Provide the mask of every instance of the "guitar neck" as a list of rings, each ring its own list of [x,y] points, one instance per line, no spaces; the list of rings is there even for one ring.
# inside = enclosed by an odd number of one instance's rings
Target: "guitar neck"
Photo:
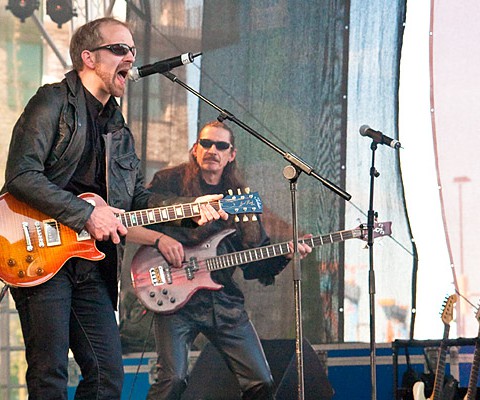
[[[466,395],[464,400],[474,400],[476,397],[477,387],[480,359],[480,330],[479,330],[475,346],[474,355],[471,368],[468,387]]]
[[[211,201],[213,202],[199,203],[191,203],[174,205],[127,212],[117,215],[117,217],[122,223],[122,224],[128,228],[172,221],[200,216],[200,204],[210,204],[217,212],[220,208],[220,201]]]
[[[290,253],[290,248],[287,241],[279,244],[270,245],[218,256],[205,260],[208,271],[214,271],[252,262],[258,261],[283,255]],[[299,243],[304,243],[312,247],[339,242],[354,238],[362,238],[362,233],[361,229],[340,231],[325,235],[321,235],[306,239],[299,240]]]
[[[448,339],[449,335],[450,326],[445,324],[443,339],[440,346],[439,352],[439,356],[436,369],[434,385],[434,389],[431,400],[440,400],[442,395],[443,386],[445,373],[446,355],[447,351],[446,339]]]

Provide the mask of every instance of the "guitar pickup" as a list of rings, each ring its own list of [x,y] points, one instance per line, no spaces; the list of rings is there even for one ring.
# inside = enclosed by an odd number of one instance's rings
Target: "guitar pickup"
[[[151,282],[153,286],[160,286],[166,284],[170,284],[172,283],[172,279],[171,272],[169,267],[157,266],[158,267],[154,267],[149,270],[150,278]]]
[[[53,219],[43,220],[43,225],[45,234],[45,238],[47,246],[51,246],[60,245],[61,243],[59,228],[59,226],[58,222]]]

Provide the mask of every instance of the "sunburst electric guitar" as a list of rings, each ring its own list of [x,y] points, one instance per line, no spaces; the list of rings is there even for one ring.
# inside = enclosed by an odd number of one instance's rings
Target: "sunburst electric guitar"
[[[156,249],[150,246],[141,246],[133,257],[131,265],[131,275],[135,293],[142,304],[147,308],[158,313],[168,314],[176,311],[185,305],[194,293],[200,289],[219,290],[223,286],[211,280],[211,272],[251,262],[258,261],[290,253],[288,242],[260,247],[217,256],[217,247],[221,240],[233,233],[235,229],[228,229],[213,235],[207,240],[195,247],[184,247],[185,261],[180,268],[174,268],[170,266]],[[298,241],[313,247],[331,243],[339,242],[354,238],[366,240],[367,228],[360,225],[357,229],[341,231]],[[374,237],[386,236],[391,235],[391,222],[383,222],[374,224]]]
[[[424,391],[425,384],[420,381],[416,382],[413,387],[413,396],[414,400],[440,400],[443,398],[443,389],[445,374],[445,369],[447,348],[447,344],[446,342],[449,336],[450,323],[453,319],[453,312],[455,304],[457,300],[457,296],[454,294],[449,296],[445,302],[441,316],[442,321],[444,325],[444,331],[443,336],[438,353],[438,357],[435,375],[433,394],[427,399],[426,399]]]
[[[477,391],[478,378],[480,363],[480,325],[479,327],[478,334],[476,340],[474,354],[470,374],[468,388],[464,400],[475,400]],[[476,312],[475,317],[480,324],[480,305],[479,305]]]
[[[103,259],[105,255],[97,249],[94,239],[85,230],[79,233],[36,210],[15,198],[9,193],[5,193],[0,198],[0,280],[11,286],[26,287],[38,285],[50,279],[57,273],[67,260],[73,257],[78,257],[94,261]],[[122,224],[128,228],[200,216],[200,203],[188,203],[121,213],[116,216]],[[221,200],[209,202],[216,210],[222,209],[231,214],[261,213],[263,209],[261,199],[256,192],[227,196]],[[105,201],[98,195],[91,193],[83,193],[80,197],[94,205],[106,205]]]

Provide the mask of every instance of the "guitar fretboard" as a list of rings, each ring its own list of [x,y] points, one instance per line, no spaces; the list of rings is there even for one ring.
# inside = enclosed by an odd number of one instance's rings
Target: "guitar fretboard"
[[[218,256],[210,259],[205,260],[208,271],[213,271],[247,263],[258,261],[290,253],[290,249],[287,242],[256,248]],[[312,237],[313,238],[299,240],[299,243],[304,243],[313,248],[314,247],[343,241],[354,238],[361,238],[363,234],[361,229],[339,231],[334,233]]]
[[[117,217],[122,223],[122,224],[128,228],[138,226],[142,226],[159,223],[200,216],[200,203],[190,203],[186,204],[183,204],[161,207],[144,210],[140,210],[127,212],[117,215]],[[217,210],[220,208],[219,201],[212,201],[214,202],[202,203],[203,204],[209,204]]]
[[[446,339],[448,339],[450,327],[447,323],[444,328],[444,335],[439,350],[439,358],[437,363],[436,374],[435,372],[434,390],[432,395],[431,400],[440,400],[443,388],[445,372],[446,357],[447,349]]]

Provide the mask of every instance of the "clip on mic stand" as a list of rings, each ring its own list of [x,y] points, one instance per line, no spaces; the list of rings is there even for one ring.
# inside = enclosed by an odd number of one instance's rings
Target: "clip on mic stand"
[[[374,241],[373,234],[374,223],[377,216],[373,209],[374,187],[374,181],[380,174],[375,168],[375,152],[377,148],[377,141],[373,140],[371,144],[372,156],[370,172],[370,183],[369,204],[369,208],[367,216],[367,242],[369,249],[369,293],[370,315],[370,356],[371,378],[371,399],[376,400],[377,396],[376,385],[376,354],[375,331],[375,280],[373,258],[373,245]]]
[[[297,391],[299,400],[304,400],[303,346],[303,338],[301,308],[301,281],[300,258],[298,252],[298,225],[296,193],[296,182],[301,172],[314,176],[318,180],[325,186],[346,200],[350,200],[351,196],[347,193],[331,182],[317,174],[308,164],[295,155],[284,151],[278,147],[244,123],[236,118],[233,114],[226,110],[222,109],[176,77],[172,72],[166,72],[162,74],[173,82],[178,84],[221,113],[217,119],[220,121],[227,119],[239,126],[284,157],[291,164],[284,168],[283,176],[290,181],[290,186],[292,202],[293,236],[294,253],[293,256],[293,272],[295,299],[296,344],[297,378]]]

